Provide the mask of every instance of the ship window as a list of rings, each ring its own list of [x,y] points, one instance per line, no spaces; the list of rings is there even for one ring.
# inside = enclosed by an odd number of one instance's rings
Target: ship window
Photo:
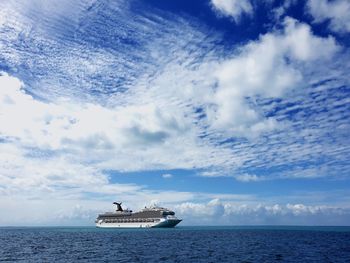
[[[165,216],[168,215],[175,215],[175,213],[171,211],[166,211],[165,213],[165,211],[161,214]]]

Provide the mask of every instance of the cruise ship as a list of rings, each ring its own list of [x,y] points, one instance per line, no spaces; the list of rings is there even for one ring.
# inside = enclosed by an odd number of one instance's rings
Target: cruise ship
[[[117,208],[115,212],[108,212],[101,214],[99,214],[95,222],[97,227],[102,228],[169,228],[174,227],[182,221],[176,217],[174,212],[165,208],[155,206],[153,207],[145,208],[138,212],[134,212],[127,209],[123,210],[121,203],[114,202]]]

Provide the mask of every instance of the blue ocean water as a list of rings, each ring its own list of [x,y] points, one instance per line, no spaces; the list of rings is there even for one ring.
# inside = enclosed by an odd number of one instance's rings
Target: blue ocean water
[[[92,227],[16,227],[0,228],[0,262],[272,262],[276,261],[285,262],[350,262],[350,227],[183,227],[179,226],[173,229],[99,229]]]

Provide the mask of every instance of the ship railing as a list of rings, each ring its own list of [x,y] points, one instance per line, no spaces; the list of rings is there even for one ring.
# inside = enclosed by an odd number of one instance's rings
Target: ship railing
[[[106,223],[147,223],[158,222],[161,220],[158,218],[130,218],[126,219],[104,219],[103,222]]]

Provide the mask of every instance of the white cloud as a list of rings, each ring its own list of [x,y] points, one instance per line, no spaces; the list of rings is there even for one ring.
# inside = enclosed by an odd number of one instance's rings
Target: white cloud
[[[173,177],[173,175],[168,173],[166,174],[162,174],[162,176],[164,179],[168,179]]]
[[[271,12],[274,16],[275,21],[279,21],[285,14],[286,16],[287,11],[291,6],[295,5],[298,1],[299,0],[284,0],[286,1],[282,1],[279,6],[275,7],[271,10]],[[272,5],[276,3],[274,0],[266,0],[265,2],[269,5],[268,8],[272,9]]]
[[[350,2],[347,0],[337,0],[333,1],[323,0],[309,0],[307,6],[310,13],[314,18],[314,23],[321,23],[329,20],[330,22],[329,26],[331,30],[336,32],[345,33],[350,32]]]
[[[221,63],[216,72],[216,76],[218,80],[218,87],[217,91],[214,95],[213,106],[208,108],[208,116],[213,128],[221,130],[225,130],[230,133],[247,137],[254,137],[265,131],[270,131],[274,129],[278,126],[275,120],[271,118],[265,118],[256,110],[247,104],[244,98],[259,95],[266,97],[280,97],[284,94],[286,90],[293,88],[301,84],[303,74],[300,68],[300,63],[312,63],[315,61],[326,60],[332,57],[339,49],[333,37],[323,38],[313,35],[309,26],[298,22],[291,18],[286,18],[284,22],[284,31],[265,34],[257,41],[252,42],[242,48],[242,52],[238,55]]]
[[[134,106],[108,108],[95,104],[88,103],[82,104],[75,104],[71,101],[59,100],[54,103],[47,103],[36,100],[22,89],[23,84],[17,79],[4,74],[0,78],[0,98],[2,102],[0,106],[0,123],[5,124],[0,126],[0,135],[7,138],[18,139],[23,146],[30,147],[37,147],[48,150],[56,150],[93,149],[97,151],[108,151],[115,148],[130,147],[141,145],[151,146],[155,144],[161,144],[169,137],[187,132],[186,122],[182,116],[162,111],[154,104],[149,104]]]
[[[217,63],[208,55],[209,61],[189,62],[185,67],[179,62],[166,64],[161,72],[149,79],[141,79],[130,92],[114,98],[118,103],[107,105],[89,102],[77,102],[73,99],[57,98],[51,102],[43,102],[24,92],[24,84],[17,79],[4,74],[0,78],[1,121],[0,133],[3,138],[15,142],[20,147],[38,148],[42,150],[58,152],[73,162],[86,164],[94,162],[96,169],[113,169],[123,171],[131,171],[147,169],[200,168],[219,167],[223,170],[231,171],[240,166],[246,158],[227,148],[213,144],[209,137],[200,139],[199,135],[208,133],[214,136],[222,134],[224,138],[230,136],[256,139],[262,134],[284,126],[273,118],[265,118],[258,107],[246,101],[246,97],[280,97],[288,90],[298,85],[303,77],[301,69],[306,64],[329,58],[339,49],[332,37],[322,38],[313,35],[309,27],[288,17],[284,23],[285,29],[264,35],[258,40],[242,47],[233,58]],[[192,107],[202,107],[205,116],[200,122]],[[180,60],[191,59],[184,53]],[[217,81],[216,89],[212,88]]]
[[[219,199],[214,199],[205,204],[201,203],[195,203],[187,202],[176,206],[176,210],[180,216],[184,216],[186,217],[191,215],[196,218],[201,218],[204,222],[208,221],[210,222],[214,218],[223,216],[223,215],[225,211],[224,207]]]
[[[247,182],[254,182],[263,180],[263,177],[259,177],[253,174],[243,174],[239,175],[235,177],[238,181]]]
[[[219,169],[221,170],[207,170],[199,173],[200,176],[209,177],[232,177],[241,182],[255,182],[265,180],[267,179],[263,176],[258,176],[254,174],[244,173],[240,174],[232,173],[232,171],[223,171],[223,169]]]
[[[341,208],[329,206],[313,206],[301,204],[273,204],[269,205],[259,204],[241,204],[229,202],[222,202],[216,198],[207,203],[183,203],[176,206],[179,215],[185,219],[186,224],[216,224],[223,225],[227,224],[234,225],[270,225],[274,224],[313,225],[340,225],[345,224],[350,217],[350,212],[349,208]]]
[[[251,3],[250,0],[211,0],[211,5],[212,3],[213,8],[221,14],[232,17],[236,22],[237,24],[243,14],[250,15],[254,14],[253,13],[253,8]]]

